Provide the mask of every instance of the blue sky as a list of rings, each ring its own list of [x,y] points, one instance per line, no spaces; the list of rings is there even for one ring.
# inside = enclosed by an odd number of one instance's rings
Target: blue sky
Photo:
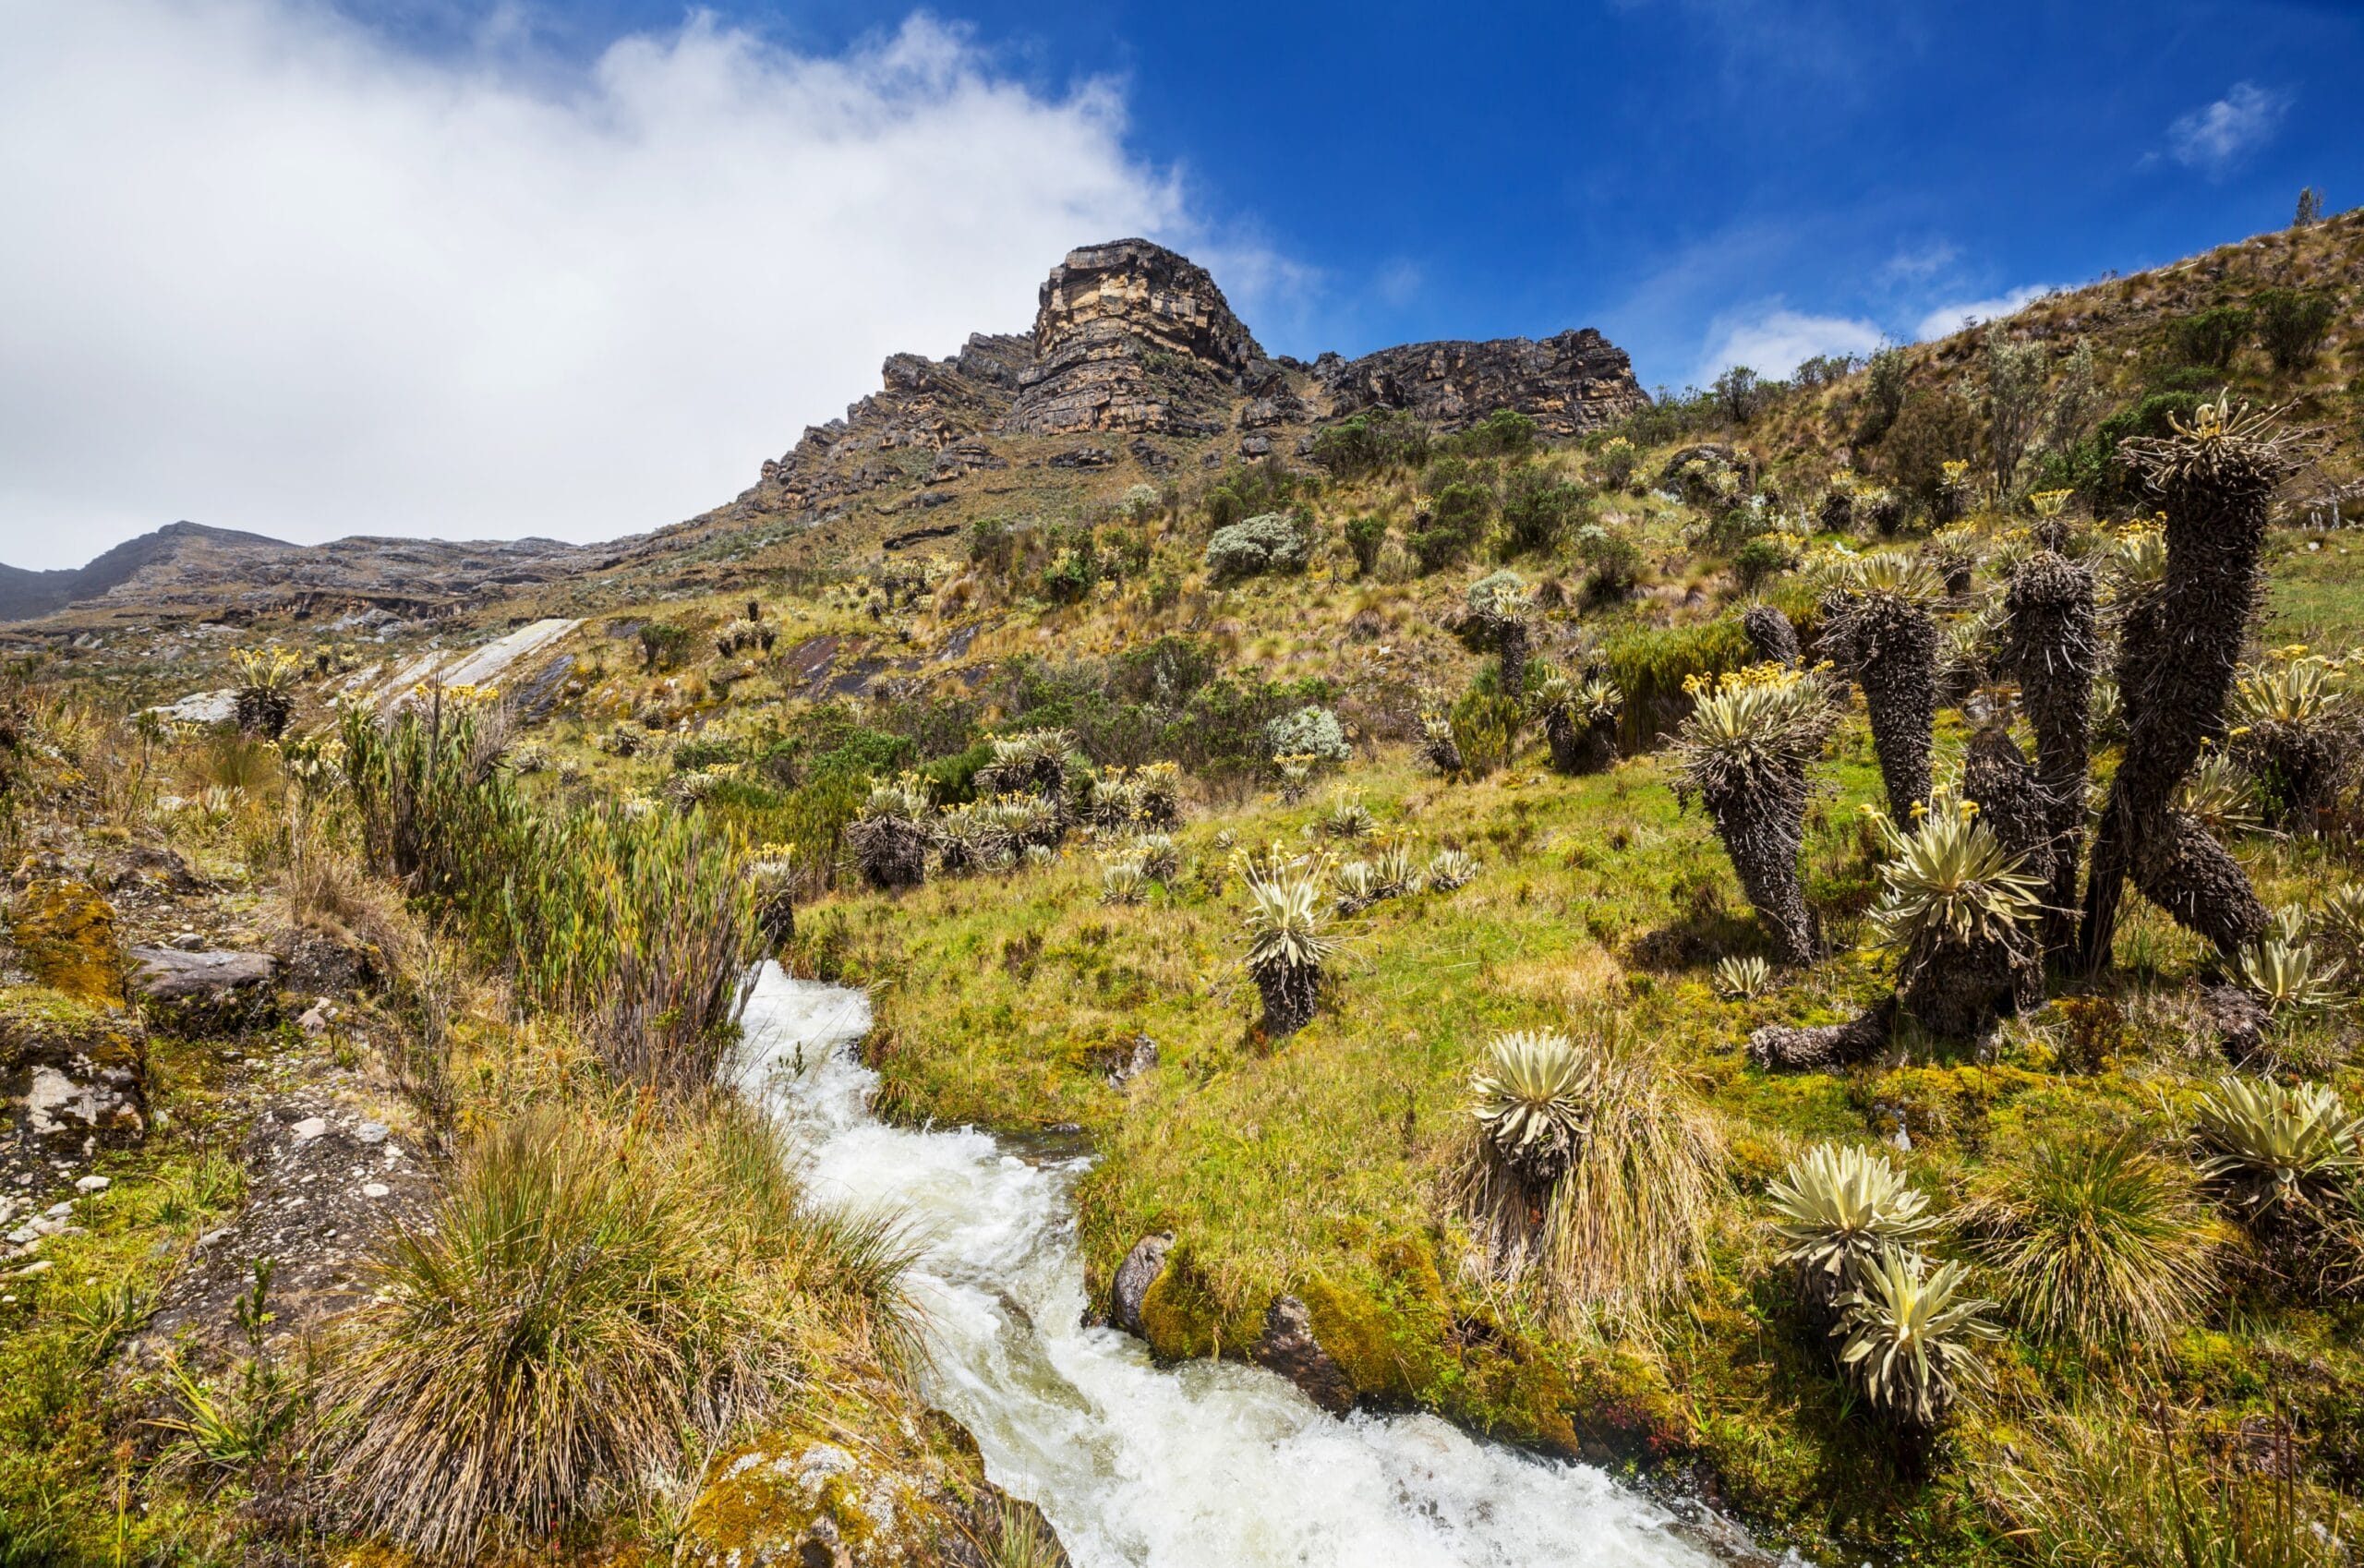
[[[1546,6],[1104,4],[1077,12],[989,0],[932,7],[971,33],[1005,71],[1053,93],[1092,77],[1117,84],[1135,151],[1182,175],[1194,211],[1219,236],[1270,252],[1281,274],[1251,295],[1267,348],[1307,356],[1430,337],[1530,334],[1596,323],[1631,351],[1646,381],[1682,384],[1741,348],[1783,357],[1790,343],[1843,345],[1870,332],[1914,337],[1935,312],[2159,262],[2288,222],[2300,186],[2323,186],[2336,209],[2364,201],[2364,126],[2353,104],[2364,58],[2364,6],[2323,4],[1893,4],[1655,0]],[[831,2],[718,6],[716,13],[801,50],[833,53],[900,22],[908,9]],[[530,23],[551,50],[586,56],[621,31],[678,26],[681,6],[599,0]],[[358,8],[430,49],[462,45],[486,12],[417,4]]]
[[[604,538],[668,524],[730,498],[798,435],[872,389],[888,351],[952,352],[970,330],[1022,331],[1043,274],[1071,246],[1142,232],[1206,262],[1270,351],[1297,354],[1596,326],[1630,351],[1645,383],[1683,386],[1736,359],[1778,374],[1802,356],[1942,331],[2041,288],[2141,268],[2288,223],[2300,187],[2321,185],[2334,210],[2364,202],[2364,6],[1634,0],[1562,6],[1241,6],[1106,0],[1087,9],[960,0],[920,11],[838,1],[727,0],[703,9],[636,0],[0,0],[0,561],[64,566],[177,517],[311,541],[354,533]]]

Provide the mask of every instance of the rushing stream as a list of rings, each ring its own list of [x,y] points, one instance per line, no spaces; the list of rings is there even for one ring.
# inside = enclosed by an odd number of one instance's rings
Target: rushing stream
[[[907,1214],[925,1247],[912,1287],[931,1319],[930,1398],[974,1433],[994,1480],[1042,1507],[1079,1568],[1256,1568],[1272,1564],[1410,1568],[1453,1564],[1695,1568],[1712,1562],[1663,1510],[1588,1466],[1544,1461],[1471,1438],[1430,1416],[1329,1417],[1281,1377],[1252,1367],[1203,1361],[1162,1370],[1133,1337],[1079,1324],[1087,1301],[1068,1195],[1084,1159],[1025,1160],[977,1130],[912,1130],[884,1126],[865,1107],[875,1077],[848,1049],[871,1022],[863,993],[792,979],[767,962],[744,1013],[754,1067],[773,1105],[802,1132],[816,1199]]]

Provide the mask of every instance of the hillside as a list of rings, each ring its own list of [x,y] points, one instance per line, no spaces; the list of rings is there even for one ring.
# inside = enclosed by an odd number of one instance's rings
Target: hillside
[[[1224,1494],[1336,1463],[1308,1531],[1441,1529],[1552,1520],[1552,1540],[1655,1562],[2348,1563],[2364,1470],[2364,549],[2333,508],[2364,464],[2364,218],[2353,214],[2037,302],[2012,319],[1873,360],[1652,402],[1597,332],[1274,360],[1201,268],[1136,239],[1074,250],[1043,285],[1032,332],[886,361],[880,386],[697,518],[592,551],[416,546],[422,594],[372,615],[341,604],[333,561],[210,539],[37,626],[6,716],[15,971],[0,1021],[26,1128],[41,1069],[122,1114],[81,1150],[19,1135],[10,1327],[0,1508],[70,1499],[62,1561],[383,1542],[451,1558],[444,1516],[565,1562],[1019,1562],[1124,1558],[1132,1518],[1194,1499],[1184,1538],[1232,1541]],[[512,1476],[416,1507],[415,1465],[546,1452],[446,1417],[436,1366],[498,1348],[554,1381],[575,1364],[501,1314],[578,1276],[597,1291],[681,1290],[580,1351],[645,1393],[661,1440],[590,1432],[554,1499]],[[806,1181],[910,1194],[962,1251],[807,1200]],[[261,978],[210,1011],[172,987],[184,938]],[[740,1114],[753,1093],[828,1152],[790,1182]],[[130,995],[67,998],[115,922],[143,956]],[[345,1188],[372,1182],[470,1267],[432,1267]],[[249,1324],[271,1236],[299,1235],[278,1339]],[[908,1362],[911,1257],[940,1315],[935,1378]],[[151,1355],[179,1333],[216,1369],[196,1395]],[[210,724],[139,709],[199,689],[221,698]],[[199,1409],[288,1413],[183,1441]],[[605,1333],[609,1297],[564,1300]]]

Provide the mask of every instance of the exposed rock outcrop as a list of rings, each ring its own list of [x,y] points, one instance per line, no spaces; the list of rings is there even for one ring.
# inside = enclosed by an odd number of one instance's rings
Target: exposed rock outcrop
[[[1145,1333],[1140,1313],[1143,1300],[1162,1272],[1176,1237],[1170,1232],[1145,1236],[1137,1242],[1119,1267],[1112,1287],[1110,1321],[1116,1328],[1139,1336]]]
[[[1333,416],[1376,408],[1409,410],[1441,430],[1459,429],[1502,407],[1531,416],[1548,435],[1579,434],[1624,416],[1649,402],[1633,374],[1628,356],[1590,328],[1568,331],[1539,341],[1522,338],[1415,344],[1384,349],[1352,361],[1326,353],[1314,365],[1314,375],[1330,401]]]
[[[1040,434],[1095,431],[1209,433],[1227,423],[1227,404],[1244,371],[1265,356],[1206,271],[1171,250],[1137,238],[1072,250],[1042,286],[1033,343],[1035,364],[1020,377],[1020,391],[1007,422],[1010,429]]]
[[[166,947],[134,947],[132,983],[152,1024],[188,1038],[215,1033],[234,1033],[264,1022],[274,1007],[277,960],[268,953],[228,951],[187,951]]]
[[[1333,1415],[1344,1415],[1354,1406],[1357,1392],[1352,1379],[1317,1340],[1307,1305],[1292,1295],[1277,1297],[1268,1310],[1258,1339],[1250,1351],[1250,1360],[1287,1379],[1321,1408]]]
[[[0,1128],[0,1201],[40,1191],[84,1168],[100,1152],[137,1142],[147,1131],[146,1058],[128,1013],[75,1002],[38,987],[0,991],[0,1096],[5,1096],[5,1128]]]

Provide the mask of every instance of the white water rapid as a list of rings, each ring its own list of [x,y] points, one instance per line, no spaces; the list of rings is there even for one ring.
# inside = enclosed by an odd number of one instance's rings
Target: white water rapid
[[[1469,1437],[1431,1416],[1327,1416],[1282,1378],[1253,1367],[1204,1361],[1162,1370],[1139,1341],[1113,1330],[1079,1326],[1087,1301],[1068,1194],[1084,1159],[1026,1161],[977,1130],[911,1130],[884,1126],[865,1107],[875,1077],[847,1048],[869,1029],[869,1003],[861,992],[794,980],[766,962],[745,1010],[752,1069],[772,1105],[801,1132],[815,1199],[908,1215],[924,1247],[912,1288],[930,1317],[929,1397],[974,1433],[995,1482],[1041,1506],[1079,1568],[1698,1568],[1716,1561],[1683,1537],[1669,1514],[1589,1466],[1541,1460]]]

